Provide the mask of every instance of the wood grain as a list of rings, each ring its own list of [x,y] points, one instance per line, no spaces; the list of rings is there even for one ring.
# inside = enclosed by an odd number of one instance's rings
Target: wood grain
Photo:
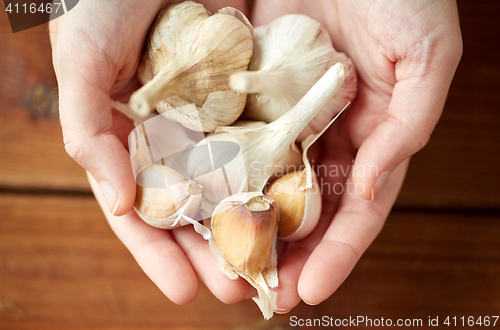
[[[318,318],[324,315],[337,318],[361,315],[373,318],[425,318],[429,316],[468,315],[475,316],[497,314],[500,309],[500,217],[496,215],[478,215],[393,212],[381,234],[365,254],[343,286],[327,301],[317,306],[301,304],[286,315],[277,315],[269,322],[261,322],[261,314],[252,301],[245,301],[232,305],[223,305],[201,284],[198,299],[185,306],[178,306],[168,301],[141,270],[128,252],[110,230],[95,200],[90,197],[47,197],[2,194],[0,200],[0,307],[0,329],[60,329],[87,328],[196,329],[205,326],[209,329],[288,329],[290,315],[302,318]]]
[[[84,171],[66,154],[62,141],[61,128],[57,118],[57,86],[54,72],[52,67],[51,54],[46,24],[29,30],[13,34],[8,24],[7,15],[1,13],[0,18],[0,162],[0,187],[9,187],[27,189],[43,189],[89,191]]]
[[[458,1],[464,48],[463,56],[452,84],[443,114],[427,146],[413,157],[405,184],[397,202],[398,206],[417,206],[453,208],[500,208],[500,171],[500,117],[499,113],[500,107],[500,51],[500,25],[500,1],[481,1],[481,6],[469,1]]]

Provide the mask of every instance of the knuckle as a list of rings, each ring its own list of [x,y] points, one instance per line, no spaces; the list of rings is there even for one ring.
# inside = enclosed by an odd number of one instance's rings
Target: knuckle
[[[414,149],[415,149],[414,153],[421,150],[422,149],[427,145],[430,139],[430,134],[428,133],[423,133],[425,134],[420,134],[413,140],[414,142]]]
[[[67,140],[65,137],[64,141],[64,145],[66,153],[79,164],[82,165],[83,157],[84,159],[84,151],[83,153],[84,148],[83,144],[80,142],[76,140]]]
[[[92,153],[92,146],[95,146],[98,142],[95,140],[110,132],[109,131],[110,127],[104,127],[97,131],[87,134],[80,132],[76,137],[74,131],[64,130],[63,128],[63,139],[65,150],[69,156],[75,160],[78,164],[85,168],[89,165],[89,158]],[[82,136],[87,136],[83,138]]]

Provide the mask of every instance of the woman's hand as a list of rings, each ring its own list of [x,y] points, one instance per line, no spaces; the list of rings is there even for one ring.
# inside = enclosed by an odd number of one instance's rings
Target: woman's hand
[[[137,68],[148,31],[159,10],[166,5],[166,1],[109,0],[105,1],[88,0],[80,2],[72,11],[50,23],[50,34],[53,51],[53,60],[59,87],[60,116],[66,150],[88,173],[93,191],[113,230],[126,246],[146,273],[168,298],[179,304],[188,303],[196,297],[198,290],[197,276],[201,278],[212,292],[223,302],[230,303],[241,300],[248,291],[248,285],[244,280],[232,281],[217,269],[205,240],[192,230],[191,226],[171,231],[156,229],[143,222],[132,209],[135,198],[135,182],[128,152],[126,148],[128,135],[133,128],[132,121],[111,109],[111,99],[127,102],[130,95],[140,87],[136,77]],[[205,1],[206,8],[214,12],[225,6],[231,5],[245,12],[244,1],[218,1]]]
[[[323,192],[323,214],[317,229],[304,240],[288,244],[284,253],[279,255],[279,268],[278,307],[288,311],[302,300],[310,304],[317,304],[329,297],[345,279],[381,229],[395,201],[403,181],[410,157],[426,144],[441,114],[449,87],[462,53],[462,42],[455,0],[406,1],[387,0],[383,1],[342,1],[256,0],[252,22],[257,26],[268,23],[280,16],[293,13],[305,14],[321,22],[329,31],[335,48],[347,54],[357,66],[359,82],[357,98],[339,121],[322,138],[313,152],[317,155],[314,165],[326,165],[328,176],[320,175],[319,182]],[[349,170],[347,177],[341,173]]]

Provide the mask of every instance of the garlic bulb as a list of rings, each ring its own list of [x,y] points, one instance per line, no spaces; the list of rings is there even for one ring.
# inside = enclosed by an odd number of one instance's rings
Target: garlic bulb
[[[248,184],[248,191],[262,191],[268,180],[277,172],[286,172],[290,167],[296,169],[302,164],[301,155],[295,144],[297,136],[328,100],[333,95],[339,90],[344,80],[343,64],[338,63],[327,71],[324,75],[292,109],[272,123],[260,127],[250,128],[221,127],[213,134],[206,137],[206,144],[221,142],[235,142],[241,149],[242,157],[236,158],[226,166],[227,177],[238,178]],[[208,190],[225,188],[212,185],[207,185],[198,181],[198,178],[207,173],[207,163],[205,155],[191,153],[188,162],[188,172],[191,178],[203,185]],[[243,168],[246,175],[243,179],[239,171]],[[232,194],[241,192],[243,190],[232,190]],[[213,180],[213,182],[225,182],[222,180]],[[218,203],[220,199],[211,202]],[[214,162],[219,160],[214,158]]]
[[[357,91],[357,80],[355,68],[352,62],[345,54],[337,52],[333,47],[327,30],[318,22],[304,15],[293,14],[280,17],[267,25],[255,28],[254,37],[254,51],[252,59],[249,65],[249,71],[234,73],[230,78],[230,86],[233,90],[244,93],[249,93],[245,112],[250,119],[271,122],[277,119],[293,107],[331,66],[339,62],[344,65],[345,75],[345,82],[339,92],[326,103],[323,108],[296,139],[300,142],[309,135],[317,133],[340,111],[345,104],[354,99]]]
[[[246,70],[253,52],[252,29],[244,15],[233,8],[225,8],[211,17],[203,5],[188,1],[170,7],[159,14],[152,28],[143,57],[138,69],[138,79],[145,85],[132,95],[129,104],[133,111],[142,116],[146,116],[155,108],[161,113],[194,103],[198,110],[203,131],[211,132],[221,125],[229,125],[237,119],[242,112],[245,104],[246,94],[232,91],[227,84],[231,73]],[[175,120],[177,115],[169,119]]]
[[[229,278],[234,279],[240,276],[246,280],[258,290],[258,298],[254,298],[266,319],[271,318],[276,307],[277,294],[268,288],[278,286],[276,245],[277,233],[277,225],[279,213],[276,203],[270,198],[259,192],[236,194],[225,199],[216,207],[212,216],[211,223],[212,237],[209,241],[211,250],[216,260],[218,266]]]
[[[177,172],[163,165],[157,164],[151,164],[142,171],[136,179],[137,184],[136,201],[134,208],[139,217],[151,226],[164,229],[172,229],[190,223],[197,222],[192,219],[198,211],[202,198],[202,187],[196,183],[187,179]]]

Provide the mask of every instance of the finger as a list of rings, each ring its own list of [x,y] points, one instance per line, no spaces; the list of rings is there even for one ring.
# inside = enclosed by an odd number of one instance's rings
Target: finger
[[[298,290],[299,279],[305,264],[314,250],[321,240],[329,226],[341,198],[342,191],[337,190],[336,186],[342,186],[345,179],[342,175],[337,176],[331,175],[330,171],[338,166],[345,168],[349,168],[349,153],[346,146],[341,142],[336,142],[336,151],[330,150],[326,156],[320,161],[321,165],[313,167],[318,173],[318,183],[323,199],[322,214],[317,226],[313,232],[304,239],[294,242],[289,243],[285,252],[279,255],[278,265],[279,285],[275,290],[278,294],[277,299],[277,307],[283,312],[287,312],[297,305],[301,300]],[[332,139],[332,133],[325,138]]]
[[[208,288],[218,299],[227,304],[236,303],[244,298],[249,289],[249,284],[244,280],[240,278],[236,280],[231,280],[217,268],[215,260],[211,252],[207,241],[200,235],[193,230],[192,226],[188,225],[174,230],[172,232],[174,238],[190,261],[199,278],[203,281]]]
[[[344,194],[339,208],[330,226],[321,241],[309,257],[300,276],[298,286],[298,293],[305,302],[312,305],[318,304],[333,294],[349,274],[361,256],[375,238],[383,226],[401,187],[409,161],[405,160],[389,177],[387,184],[374,201],[370,202],[359,198],[355,193]]]
[[[451,46],[451,49],[435,49],[431,63],[426,63],[429,59],[412,57],[404,59],[396,63],[396,80],[388,110],[388,114],[385,120],[377,126],[361,145],[355,161],[354,182],[366,188],[360,196],[367,200],[373,199],[383,185],[389,173],[397,167],[401,162],[417,152],[426,145],[435,126],[442,112],[448,90],[461,54],[462,53]]]
[[[140,266],[146,274],[170,300],[177,304],[185,304],[190,302],[196,298],[198,291],[198,284],[196,276],[187,258],[177,244],[172,238],[169,231],[154,228],[145,223],[137,216],[133,210],[124,216],[118,217],[111,214],[108,210],[101,191],[97,182],[88,173],[88,178],[92,189],[113,231],[129,250]]]
[[[128,153],[124,146],[116,136],[111,133],[112,119],[109,91],[116,76],[114,64],[89,45],[82,49],[71,41],[59,40],[58,44],[64,43],[71,51],[71,56],[55,56],[54,61],[59,88],[59,95],[60,117],[66,151],[74,159],[97,180],[103,192],[108,206],[112,213],[116,215],[126,214],[132,207],[135,197],[135,183]]]
[[[313,249],[310,244],[304,244],[301,242],[290,243],[288,248],[284,254],[279,255],[278,266],[279,286],[272,291],[277,292],[277,312],[282,313],[287,313],[298,304],[300,303],[301,299],[297,290],[300,274]],[[311,238],[311,236],[318,236],[316,235],[322,231],[317,227],[314,232],[304,240],[311,241],[316,240]],[[322,220],[318,226],[320,226],[323,221]]]

